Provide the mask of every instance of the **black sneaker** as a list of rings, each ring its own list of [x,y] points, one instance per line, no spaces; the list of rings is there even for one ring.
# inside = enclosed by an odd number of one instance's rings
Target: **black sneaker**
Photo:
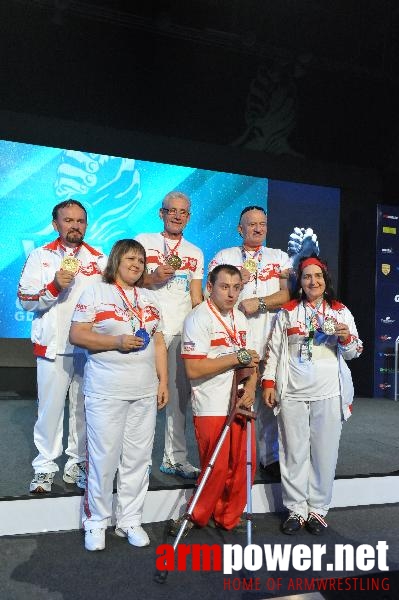
[[[259,465],[262,474],[273,480],[277,481],[281,481],[280,465],[278,461],[275,462],[265,466],[261,463]]]
[[[322,516],[316,513],[310,512],[306,524],[306,526],[309,532],[314,535],[320,535],[324,534],[325,530],[328,526],[326,522]]]
[[[185,519],[184,515],[176,520],[172,520],[169,526],[168,531],[168,535],[175,537],[176,538]],[[195,526],[193,522],[189,520],[188,519],[182,538],[185,538],[188,534],[191,529]]]
[[[286,520],[282,526],[282,532],[288,535],[292,535],[296,533],[302,529],[305,524],[305,519],[297,513],[291,512]]]

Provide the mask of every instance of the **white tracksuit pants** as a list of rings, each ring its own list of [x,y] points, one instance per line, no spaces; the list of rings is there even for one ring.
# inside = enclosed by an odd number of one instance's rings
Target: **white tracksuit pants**
[[[54,460],[62,455],[63,424],[66,395],[69,389],[69,421],[68,446],[65,452],[69,458],[65,466],[66,470],[75,463],[84,461],[86,456],[86,431],[84,411],[84,400],[82,386],[86,355],[82,353],[76,353],[72,355],[57,355],[55,360],[37,357],[38,416],[34,429],[34,442],[39,453],[32,463],[35,472],[42,473],[56,472],[60,469]]]
[[[173,464],[179,463],[183,464],[187,462],[187,446],[185,433],[186,427],[186,413],[187,407],[190,397],[190,384],[186,375],[184,364],[181,355],[181,336],[177,335],[173,336],[165,335],[165,342],[168,349],[168,378],[169,400],[165,410],[165,436],[164,461],[169,461]]]
[[[83,520],[84,529],[105,528],[109,525],[112,514],[113,484],[116,470],[118,470],[116,515],[117,527],[137,526],[141,524],[144,501],[149,481],[149,468],[154,438],[157,407],[157,401],[155,396],[133,401],[86,396],[85,401],[87,428],[88,474],[84,507],[86,515]]]
[[[299,514],[306,520],[310,512],[315,512],[323,516],[327,514],[331,500],[342,425],[341,401],[339,396],[312,401],[284,400],[281,404],[281,409],[278,416],[279,430],[279,448],[283,503],[288,510]]]

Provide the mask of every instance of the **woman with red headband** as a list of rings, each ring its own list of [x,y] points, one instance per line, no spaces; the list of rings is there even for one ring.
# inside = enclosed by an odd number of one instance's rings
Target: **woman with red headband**
[[[279,311],[268,345],[266,366],[262,379],[263,401],[278,414],[282,491],[283,501],[290,514],[282,526],[282,531],[287,535],[295,534],[306,524],[308,530],[315,535],[321,535],[327,526],[325,519],[331,500],[342,422],[350,417],[354,392],[351,375],[346,361],[359,356],[362,351],[362,343],[359,338],[353,317],[348,308],[335,299],[327,265],[315,255],[300,261],[293,299]]]

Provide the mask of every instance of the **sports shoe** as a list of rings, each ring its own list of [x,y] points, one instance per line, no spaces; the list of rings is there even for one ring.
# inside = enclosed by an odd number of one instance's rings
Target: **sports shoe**
[[[184,520],[185,520],[185,516],[184,515],[176,519],[171,521],[168,530],[168,534],[173,537],[177,537]],[[186,537],[191,529],[195,527],[195,525],[192,521],[188,520],[183,534],[182,539]]]
[[[71,484],[76,484],[80,489],[85,489],[87,476],[86,473],[86,462],[82,461],[83,462],[73,464],[68,470],[64,470],[63,479],[66,483]]]
[[[328,526],[322,515],[312,512],[310,512],[306,524],[308,531],[314,535],[322,535]]]
[[[282,532],[288,535],[292,535],[296,533],[301,529],[302,529],[305,523],[305,519],[300,515],[291,511],[288,517],[282,526]]]
[[[39,494],[51,492],[52,485],[54,476],[54,472],[50,473],[35,473],[34,477],[30,484],[30,492],[33,493]]]
[[[188,462],[184,463],[185,464],[177,463],[173,464],[169,461],[163,461],[160,467],[160,471],[166,474],[171,475],[176,475],[186,479],[197,479],[200,473],[200,469],[195,467]]]
[[[105,528],[95,528],[91,529],[85,530],[85,546],[86,550],[91,551],[99,551],[105,549]]]
[[[272,479],[277,481],[281,481],[280,465],[278,461],[277,461],[265,466],[261,463],[260,462],[259,467],[261,471],[261,473]]]
[[[128,538],[128,542],[132,545],[138,547],[142,547],[150,545],[150,540],[146,532],[141,525],[136,526],[132,526],[125,528],[115,528],[115,534],[120,537]]]

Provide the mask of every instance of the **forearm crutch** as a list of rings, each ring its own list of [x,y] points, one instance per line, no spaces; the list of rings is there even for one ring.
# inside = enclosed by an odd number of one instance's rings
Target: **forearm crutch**
[[[173,550],[176,551],[178,545],[184,534],[196,505],[211,473],[216,460],[222,446],[232,424],[237,415],[240,414],[246,417],[250,426],[255,414],[251,411],[241,408],[237,405],[240,395],[240,391],[237,387],[252,374],[252,368],[241,368],[234,371],[230,402],[230,412],[221,434],[210,459],[200,483],[197,488],[188,509],[184,515],[180,528],[173,544]],[[154,581],[158,583],[164,583],[167,577],[168,571],[156,571]],[[249,479],[251,486],[251,473]]]
[[[246,451],[246,472],[247,506],[246,518],[247,522],[246,524],[247,536],[247,545],[252,545],[252,522],[253,518],[252,509],[252,420],[256,418],[256,413],[251,413],[255,416],[247,417],[247,428]]]

